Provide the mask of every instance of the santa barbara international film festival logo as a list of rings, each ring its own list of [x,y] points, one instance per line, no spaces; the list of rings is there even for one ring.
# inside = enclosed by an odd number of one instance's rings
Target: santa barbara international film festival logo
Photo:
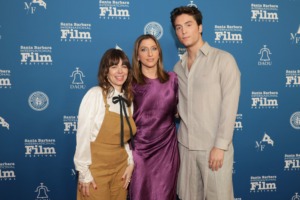
[[[290,123],[293,128],[299,130],[300,128],[300,111],[293,113],[290,118]]]
[[[67,134],[75,134],[77,130],[77,126],[78,118],[77,116],[63,116],[64,129],[64,133]]]
[[[35,199],[36,200],[50,200],[48,193],[50,192],[50,191],[46,185],[43,184],[45,183],[39,183],[41,184],[37,186],[34,192],[38,194],[37,195]]]
[[[21,64],[22,65],[47,65],[45,66],[51,65],[53,64],[52,55],[52,47],[50,46],[20,46]]]
[[[242,26],[234,25],[215,25],[215,43],[237,43],[235,44],[241,43],[243,42],[242,35]]]
[[[35,91],[37,92],[34,92],[29,96],[28,101],[29,105],[33,110],[37,111],[41,111],[45,110],[48,106],[49,104],[49,100],[48,96],[44,93],[40,91]]]
[[[284,157],[284,170],[287,171],[291,171],[300,170],[300,154],[285,154]]]
[[[109,0],[99,0],[99,12],[100,10],[99,17],[101,19],[128,19],[130,18],[129,7],[130,9],[130,4],[129,0],[125,1],[126,0],[121,1]]]
[[[272,54],[269,48],[267,48],[267,45],[263,45],[263,46],[260,50],[258,54],[260,55],[260,58],[258,62],[258,66],[271,66],[272,64],[272,60],[271,62],[270,55]]]
[[[272,176],[268,175],[269,176],[251,176],[250,179],[250,192],[276,192],[277,188],[276,181],[277,183],[277,176],[273,175]]]
[[[147,23],[144,27],[144,34],[150,34],[154,36],[158,41],[163,35],[163,27],[157,22],[152,21],[152,22]]]
[[[61,22],[60,25],[61,37],[61,41],[72,42],[91,42],[92,39],[91,34],[91,27],[92,25],[88,23],[79,23],[73,22],[75,23],[69,23]]]
[[[71,73],[70,77],[72,78],[72,82],[70,86],[70,89],[84,89],[86,88],[86,84],[85,86],[83,79],[85,76],[81,70],[79,70],[79,67],[75,67],[77,68]]]
[[[12,181],[16,180],[15,169],[15,163],[11,163],[3,162],[4,163],[0,163],[0,181]]]
[[[261,140],[260,141],[256,141],[255,143],[255,147],[257,150],[258,151],[265,151],[263,150],[267,147],[265,146],[269,146],[273,147],[274,146],[274,142],[271,138],[267,133],[264,133],[264,134]]]
[[[296,70],[286,70],[286,87],[300,87],[300,69]]]
[[[6,122],[4,118],[0,116],[0,124],[2,127],[7,129],[8,130],[9,130],[9,126],[8,122]]]
[[[56,148],[56,143],[55,139],[26,139],[24,140],[25,152],[25,157],[56,157],[56,151],[55,146]]]
[[[291,40],[293,44],[300,44],[300,26],[299,24],[298,31],[297,29],[296,33],[290,33],[290,37],[291,35],[290,40]]]
[[[186,51],[186,48],[178,47],[178,49],[177,50],[179,59],[181,60],[183,55]]]
[[[251,96],[252,103],[251,106],[252,109],[277,109],[279,105],[278,104],[278,92],[276,91],[252,91]]]
[[[278,11],[279,7],[278,5],[266,4],[251,4],[251,21],[258,22],[278,22],[279,18],[278,17]]]
[[[36,11],[41,8],[45,10],[47,9],[47,5],[45,1],[43,0],[32,0],[29,2],[24,2],[25,7],[23,8],[26,10],[27,14],[35,14]]]
[[[237,131],[241,131],[243,128],[242,121],[243,115],[242,114],[238,114],[237,113],[236,118],[234,129]]]
[[[9,70],[4,69],[0,69],[0,89],[5,88],[3,89],[8,89],[6,88],[10,89],[11,87],[11,80],[10,82],[11,71]]]

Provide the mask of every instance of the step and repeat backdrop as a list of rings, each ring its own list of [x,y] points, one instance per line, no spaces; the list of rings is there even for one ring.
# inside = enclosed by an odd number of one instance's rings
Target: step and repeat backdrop
[[[235,149],[233,176],[235,193],[235,200],[300,200],[300,10],[300,0],[252,0],[248,1],[232,0],[163,0],[140,1],[118,0],[60,1],[56,0],[24,0],[20,1],[0,1],[0,8],[0,185],[0,200],[24,199],[29,200],[75,200],[76,190],[76,173],[73,162],[76,141],[77,119],[78,109],[82,98],[89,88],[97,84],[97,71],[101,56],[109,48],[122,48],[131,59],[135,39],[141,34],[148,33],[155,35],[163,48],[165,69],[169,71],[173,71],[173,66],[185,51],[184,47],[179,44],[170,23],[170,13],[174,7],[185,5],[196,6],[203,12],[203,37],[210,45],[230,52],[236,59],[242,75],[241,97],[236,122],[233,141]]]

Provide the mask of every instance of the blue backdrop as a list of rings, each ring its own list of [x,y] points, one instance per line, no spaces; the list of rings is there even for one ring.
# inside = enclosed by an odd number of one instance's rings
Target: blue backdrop
[[[169,19],[170,11],[177,6],[195,4],[203,13],[203,37],[210,45],[229,51],[236,59],[242,74],[242,88],[234,135],[235,159],[233,172],[235,195],[235,200],[295,200],[300,198],[300,81],[300,0],[253,0],[249,1],[229,0],[211,0],[207,1],[171,0],[134,1],[124,0],[63,1],[53,0],[25,0],[21,1],[0,1],[0,49],[1,53],[0,66],[0,200],[32,199],[55,200],[75,199],[76,174],[74,169],[73,160],[77,122],[78,107],[83,96],[89,88],[97,84],[98,63],[105,50],[114,47],[122,48],[131,59],[134,41],[140,34],[149,33],[154,34],[159,40],[163,49],[165,69],[171,70],[185,50],[178,42],[175,36]]]

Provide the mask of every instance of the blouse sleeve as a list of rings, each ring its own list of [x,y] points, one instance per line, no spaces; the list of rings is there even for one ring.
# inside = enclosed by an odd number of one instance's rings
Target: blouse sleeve
[[[128,155],[128,157],[127,161],[128,165],[133,164],[134,164],[133,158],[132,151],[130,148],[128,143],[125,144],[125,149]]]
[[[88,167],[92,164],[91,158],[90,143],[95,138],[95,134],[101,126],[101,124],[96,124],[96,122],[99,117],[99,113],[104,115],[105,110],[103,98],[102,91],[100,87],[94,87],[89,90],[85,95],[82,100],[79,108],[78,121],[78,125],[76,137],[76,149],[74,159],[75,168],[79,173],[79,181],[87,183],[92,181],[93,179],[92,175]]]

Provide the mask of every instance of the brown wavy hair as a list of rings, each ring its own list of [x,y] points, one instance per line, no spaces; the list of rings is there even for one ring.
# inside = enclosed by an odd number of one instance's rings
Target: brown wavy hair
[[[100,62],[98,72],[98,82],[99,86],[103,89],[104,94],[107,95],[113,94],[113,93],[115,89],[114,88],[108,80],[107,75],[108,77],[109,68],[114,65],[118,64],[120,60],[122,61],[122,65],[126,65],[128,69],[128,76],[126,80],[122,86],[122,90],[124,93],[125,98],[128,100],[128,106],[130,106],[132,102],[133,98],[132,87],[132,69],[128,58],[126,54],[122,50],[110,48],[103,55]]]
[[[134,45],[134,49],[132,58],[133,74],[134,81],[138,84],[142,84],[140,85],[146,84],[145,79],[146,78],[143,74],[141,68],[141,63],[138,59],[138,53],[141,42],[146,39],[152,39],[155,43],[159,51],[159,59],[157,65],[157,75],[160,82],[163,83],[167,82],[169,79],[169,75],[164,69],[163,63],[163,59],[162,50],[158,41],[153,35],[149,34],[144,34],[146,35],[142,35],[137,38]]]

